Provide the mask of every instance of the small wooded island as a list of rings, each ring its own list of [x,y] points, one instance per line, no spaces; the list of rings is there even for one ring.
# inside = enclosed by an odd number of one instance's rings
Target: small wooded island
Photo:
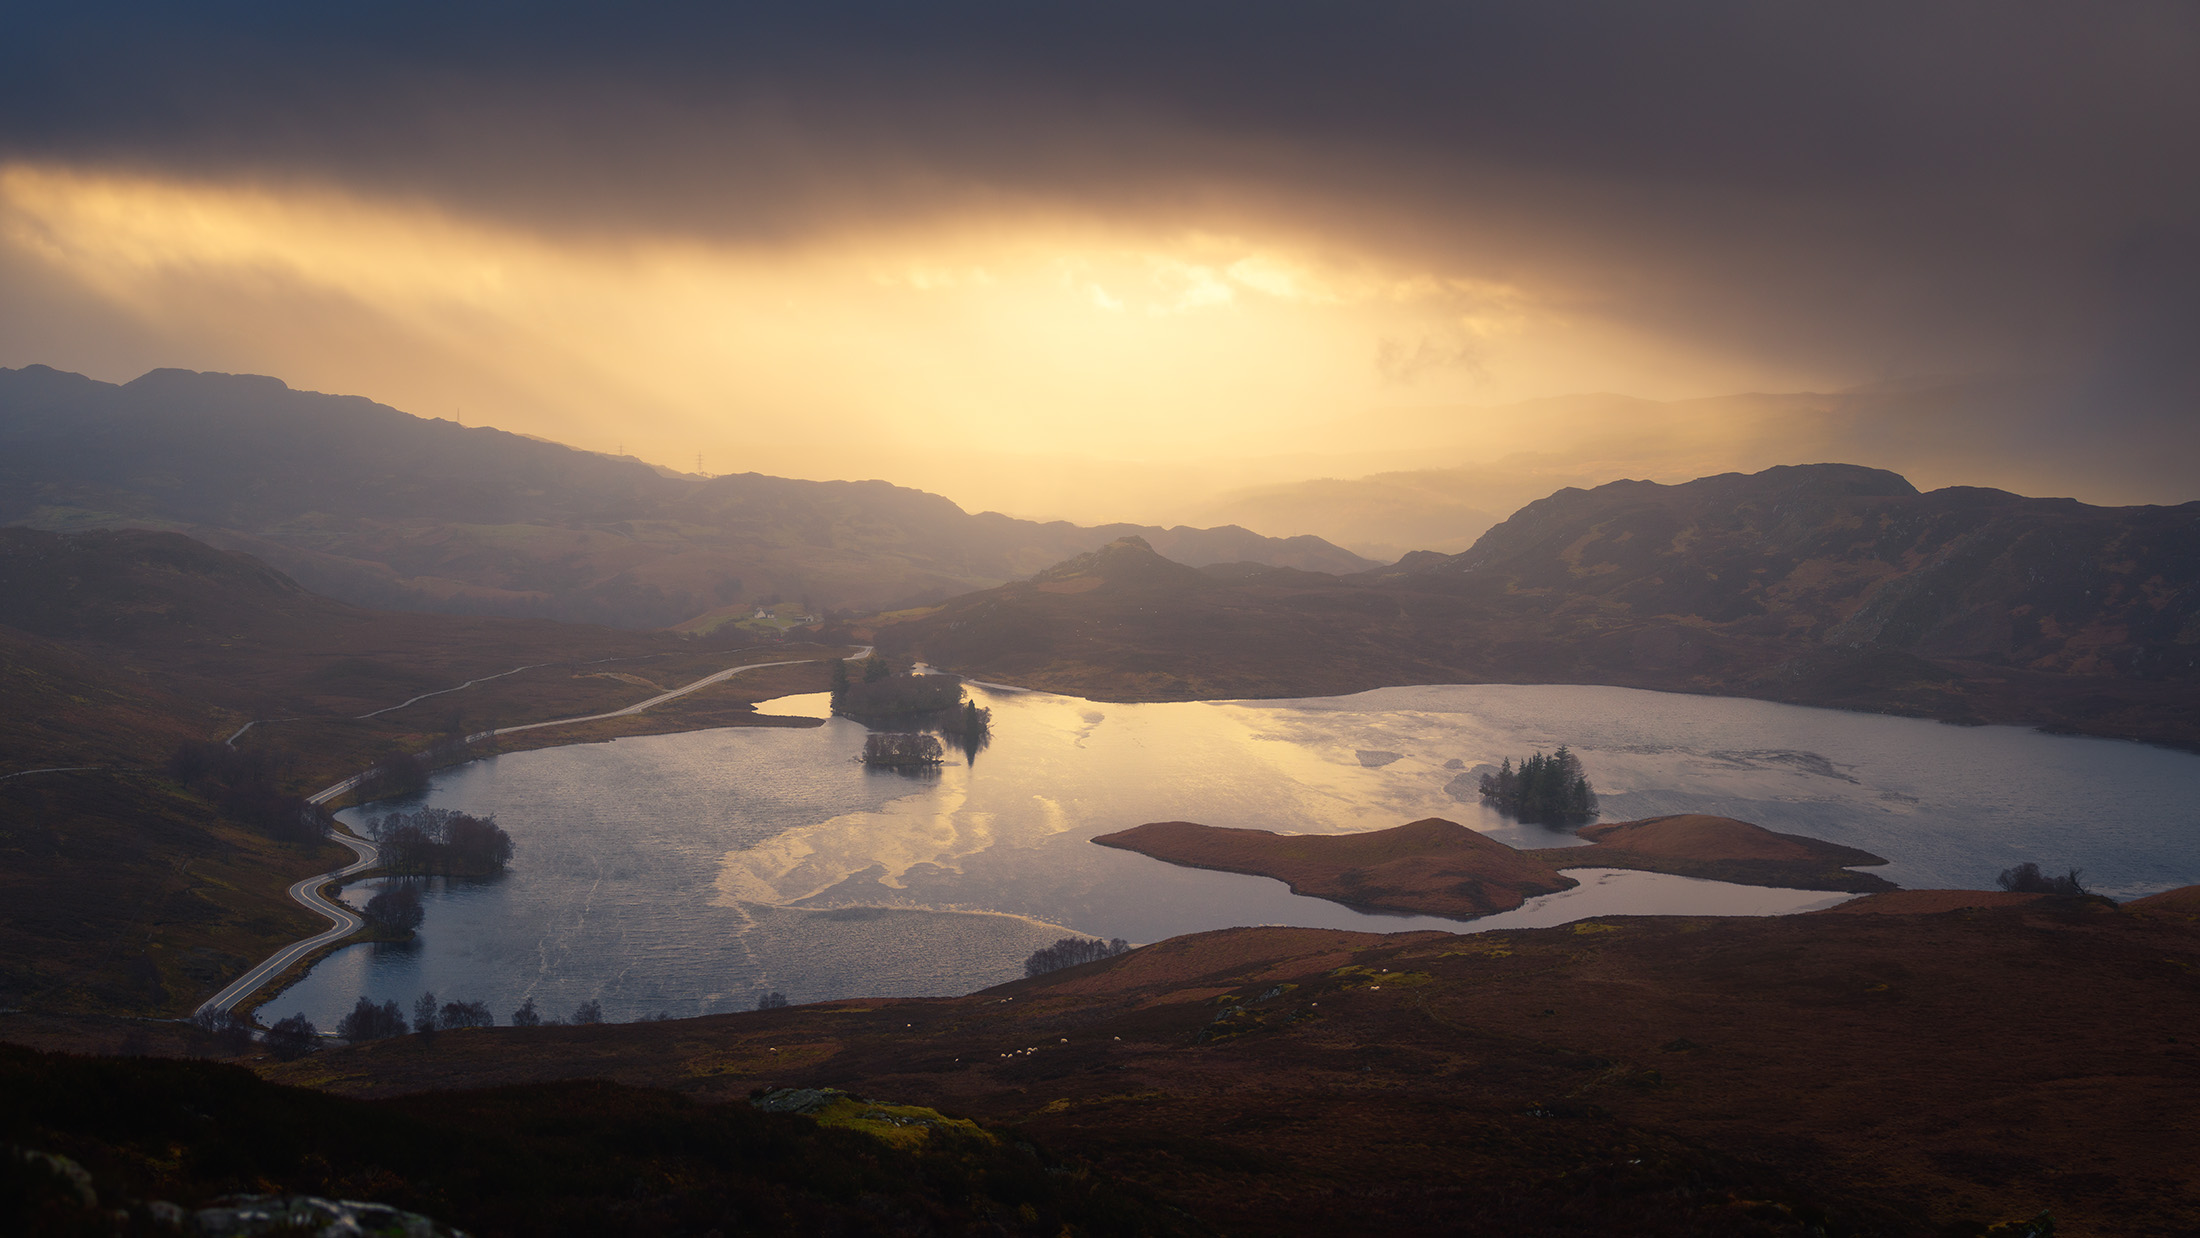
[[[1896,889],[1884,879],[1847,868],[1888,862],[1869,853],[1718,816],[1683,814],[1584,827],[1578,832],[1591,846],[1517,851],[1454,822],[1435,817],[1384,830],[1348,835],[1282,835],[1259,829],[1214,827],[1188,822],[1159,822],[1094,838],[1093,842],[1181,865],[1269,877],[1286,882],[1294,892],[1361,908],[1468,919],[1518,908],[1529,898],[1578,885],[1557,868],[1631,868],[1760,886],[1865,893]]]

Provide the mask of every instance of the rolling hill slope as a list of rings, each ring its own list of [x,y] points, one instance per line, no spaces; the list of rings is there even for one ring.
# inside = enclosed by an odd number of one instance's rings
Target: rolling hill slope
[[[56,529],[135,526],[171,529],[260,558],[313,590],[360,605],[664,627],[734,602],[802,601],[815,608],[871,609],[933,600],[1014,579],[1132,532],[1191,565],[1243,560],[1335,572],[1363,571],[1375,564],[1311,536],[1277,540],[1239,529],[1086,528],[965,512],[945,498],[876,481],[803,481],[749,474],[701,478],[486,428],[420,418],[363,399],[293,391],[274,378],[157,370],[120,386],[36,366],[0,371],[0,521]]]
[[[1961,487],[1921,494],[1894,473],[1845,465],[1817,465],[1718,476],[1672,487],[1633,481],[1559,493],[1524,508],[1459,555],[1410,554],[1393,566],[1343,579],[1282,569],[1171,571],[1144,544],[1128,539],[1033,579],[965,596],[881,629],[881,646],[982,677],[1112,699],[1311,695],[1430,682],[1596,683],[1749,697],[1981,722],[2013,722],[2200,747],[2200,506],[2104,508]]]

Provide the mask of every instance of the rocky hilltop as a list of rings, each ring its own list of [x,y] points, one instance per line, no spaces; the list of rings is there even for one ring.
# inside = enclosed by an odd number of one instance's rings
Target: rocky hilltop
[[[1543,598],[1555,617],[1593,614],[1607,627],[1627,619],[1670,616],[1724,632],[1837,648],[1869,648],[2053,674],[2200,681],[2200,502],[2173,507],[2104,508],[1965,486],[1920,493],[1897,473],[1829,463],[1714,476],[1675,486],[1624,480],[1590,490],[1567,489],[1527,506],[1457,556],[1425,557],[1371,574],[1371,579],[1473,597]]]
[[[1729,695],[1979,722],[2009,722],[2200,748],[2200,506],[2104,508],[1965,487],[1921,493],[1892,472],[1831,463],[1712,477],[1672,487],[1637,481],[1562,491],[1523,509],[1459,555],[1410,554],[1393,566],[1340,579],[1281,568],[1208,567],[1195,576],[1132,567],[1142,548],[1118,542],[1109,571],[1078,570],[1079,593],[1035,579],[969,595],[879,628],[882,647],[919,654],[939,667],[1107,700],[1322,695],[1395,684],[1458,682],[1593,683]]]

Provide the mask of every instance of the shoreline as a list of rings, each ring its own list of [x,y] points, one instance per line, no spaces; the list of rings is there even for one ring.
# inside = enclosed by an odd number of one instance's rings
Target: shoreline
[[[195,1008],[193,1014],[233,1010],[305,961],[318,962],[321,956],[345,945],[365,927],[365,919],[340,902],[325,897],[323,889],[374,867],[379,857],[377,847],[347,830],[332,830],[326,837],[351,849],[356,856],[352,864],[298,880],[287,890],[292,901],[331,921],[331,928],[284,946]],[[650,709],[726,681],[743,672],[835,659],[819,657],[744,664],[727,668],[621,709],[594,714],[498,728],[466,737],[467,746],[513,733],[640,715]],[[369,771],[358,771],[306,797],[308,804],[324,808],[356,788]],[[858,645],[857,652],[837,660],[860,661],[872,656],[874,646]],[[469,754],[453,765],[500,753]]]

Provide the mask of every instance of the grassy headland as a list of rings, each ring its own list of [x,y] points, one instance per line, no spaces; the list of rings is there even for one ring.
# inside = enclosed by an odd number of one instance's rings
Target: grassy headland
[[[1520,907],[1526,898],[1570,888],[1576,883],[1533,854],[1519,852],[1453,822],[1432,818],[1384,830],[1344,835],[1280,835],[1264,830],[1214,827],[1187,822],[1152,823],[1092,839],[1096,844],[1133,851],[1174,864],[1270,877],[1286,882],[1293,892],[1369,909],[1469,918]]]
[[[1593,842],[1585,847],[1516,850],[1453,822],[1432,818],[1382,830],[1346,835],[1280,835],[1259,829],[1221,828],[1186,822],[1151,823],[1091,840],[1183,866],[1252,874],[1284,881],[1296,893],[1363,908],[1467,919],[1517,908],[1528,898],[1577,885],[1559,868],[1627,868],[1771,887],[1868,893],[1895,889],[1886,879],[1850,871],[1846,866],[1885,864],[1885,859],[1864,852],[1727,818],[1692,814],[1587,826],[1575,832]]]

